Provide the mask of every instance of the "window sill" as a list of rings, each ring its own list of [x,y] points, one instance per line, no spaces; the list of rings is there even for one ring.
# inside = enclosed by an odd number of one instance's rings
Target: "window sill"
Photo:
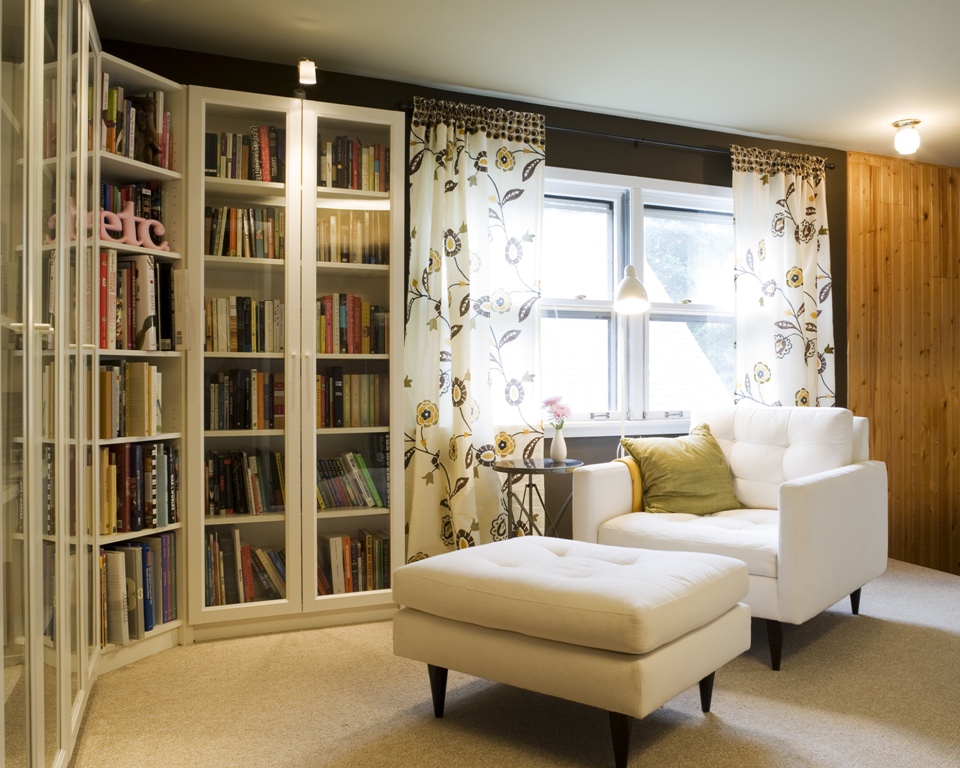
[[[627,421],[625,425],[625,434],[629,437],[640,436],[673,435],[688,434],[690,427],[690,418],[678,418],[676,419],[653,419],[638,421]],[[619,437],[621,433],[621,422],[617,421],[566,422],[563,428],[565,438],[570,439],[585,437]],[[545,437],[552,439],[555,431],[552,427],[546,425],[544,431]]]

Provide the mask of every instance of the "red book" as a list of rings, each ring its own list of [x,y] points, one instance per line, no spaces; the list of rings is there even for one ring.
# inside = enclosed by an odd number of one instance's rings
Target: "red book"
[[[99,310],[99,345],[100,349],[107,349],[107,293],[108,271],[108,255],[106,251],[100,251],[100,258]],[[113,313],[109,313],[111,317]]]
[[[271,170],[268,126],[262,124],[259,128],[259,137],[260,157],[262,180],[266,182],[272,181]]]
[[[338,318],[334,318],[333,305],[333,298],[331,294],[323,295],[325,322],[325,351],[328,353],[339,351],[334,349],[333,340],[333,327],[335,322],[338,323]]]
[[[353,563],[351,540],[349,536],[345,534],[342,537],[344,580],[345,592],[350,593],[354,591],[352,571],[352,561]]]
[[[244,593],[243,602],[248,603],[253,602],[255,598],[254,589],[254,576],[251,557],[250,545],[242,543],[240,552]]]

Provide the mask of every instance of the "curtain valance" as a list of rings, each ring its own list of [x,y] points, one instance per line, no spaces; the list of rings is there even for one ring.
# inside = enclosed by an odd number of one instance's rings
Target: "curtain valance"
[[[538,114],[438,100],[415,97],[412,124],[414,128],[423,128],[427,137],[434,127],[441,124],[453,126],[470,134],[485,134],[488,139],[510,141],[529,144],[542,149],[545,145],[545,117]]]
[[[764,150],[757,148],[747,148],[731,145],[732,165],[734,172],[754,173],[773,176],[781,174],[812,180],[817,184],[824,179],[826,159],[812,155],[790,153],[774,149]]]

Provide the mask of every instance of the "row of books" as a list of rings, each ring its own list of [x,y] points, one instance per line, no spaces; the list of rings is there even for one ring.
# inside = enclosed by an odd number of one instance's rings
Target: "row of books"
[[[268,547],[256,547],[243,542],[236,527],[217,526],[216,530],[208,531],[206,543],[206,588],[205,601],[207,606],[214,606],[256,602],[263,600],[280,599],[285,597],[285,550]]]
[[[386,192],[390,191],[390,148],[379,143],[363,145],[359,139],[352,139],[344,134],[329,140],[318,137],[319,154],[318,159],[318,183],[320,187]]]
[[[42,439],[51,440],[56,438],[56,396],[57,388],[56,365],[53,361],[44,363],[41,372],[41,405],[40,434]]]
[[[240,514],[255,515],[270,513],[283,513],[285,509],[285,478],[283,453],[260,448],[252,452],[240,451],[208,451],[205,469],[205,479],[207,491],[207,516],[216,516]]]
[[[378,468],[369,469],[362,453],[355,451],[347,451],[333,457],[317,459],[316,483],[317,489],[317,509],[330,509],[342,507],[385,507],[377,481],[383,482],[383,470]]]
[[[277,299],[258,300],[248,296],[230,296],[204,299],[205,352],[241,352],[284,353],[285,316],[285,304]]]
[[[318,565],[318,594],[323,595],[389,589],[391,581],[390,546],[390,536],[384,529],[374,531],[361,527],[355,537],[345,533],[324,534],[320,538],[320,561]]]
[[[170,351],[188,349],[187,270],[174,269],[173,263],[157,262],[152,254],[120,254],[114,249],[102,249],[100,253],[99,276],[99,345],[102,350],[120,350]]]
[[[134,639],[140,639],[157,626],[177,619],[177,561],[175,536],[171,531],[100,549],[101,587],[101,641],[104,646],[109,643],[123,645]]]
[[[151,219],[162,224],[164,217],[163,186],[158,180],[148,180],[140,182],[116,185],[105,182],[101,183],[101,195],[100,202],[102,210],[120,214],[128,204],[132,203],[133,216],[145,219]]]
[[[316,301],[317,323],[317,351],[321,353],[344,354],[384,354],[388,352],[388,338],[389,312],[383,307],[365,301],[361,296],[349,293],[336,293],[319,296]]]
[[[99,530],[102,535],[140,531],[147,529],[162,528],[180,521],[180,471],[179,450],[177,446],[162,442],[150,443],[130,443],[100,447],[100,471],[101,505],[99,519]]]
[[[345,427],[364,427],[387,426],[389,417],[389,379],[387,374],[369,373],[344,373],[342,366],[330,366],[325,373],[316,374],[316,419],[318,428]]]
[[[171,144],[170,113],[165,110],[163,91],[156,91],[134,94],[127,93],[122,85],[110,86],[110,74],[103,71],[101,86],[101,124],[100,147],[105,151],[167,169],[171,167]]]
[[[112,439],[122,437],[140,437],[157,435],[163,433],[162,414],[162,374],[156,366],[144,361],[122,361],[101,365],[99,369],[99,439]]]
[[[43,515],[42,534],[51,536],[56,534],[56,479],[55,446],[50,443],[43,443],[41,447],[40,467],[41,477],[41,493],[40,508]],[[22,445],[16,444],[10,447],[10,466],[14,472],[10,482],[15,486],[17,495],[16,533],[24,534],[25,491],[24,478],[24,459]],[[71,530],[69,535],[75,535],[75,530]],[[71,527],[76,523],[71,520]]]
[[[285,231],[285,212],[284,208],[266,207],[237,208],[227,206],[209,207],[205,207],[204,253],[209,255],[261,259],[284,259],[286,242]]]
[[[265,429],[283,429],[285,425],[285,387],[284,374],[252,369],[235,369],[208,374],[205,389],[205,431]]]
[[[318,217],[317,230],[317,261],[322,262],[360,263],[367,264],[389,264],[390,212],[386,210],[321,210]]]
[[[253,125],[247,133],[209,132],[205,133],[205,176],[212,177],[284,183],[285,179],[285,155],[286,139],[285,128],[272,125]]]

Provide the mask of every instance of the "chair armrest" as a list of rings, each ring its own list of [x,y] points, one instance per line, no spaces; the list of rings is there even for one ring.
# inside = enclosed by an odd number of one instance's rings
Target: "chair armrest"
[[[865,461],[801,478],[781,484],[779,494],[779,518],[778,600],[781,621],[798,624],[814,616],[884,572],[887,562],[888,514],[887,478],[885,463],[877,461]]]
[[[626,464],[619,461],[580,467],[573,472],[572,539],[594,543],[598,542],[598,529],[602,523],[615,517],[633,512],[632,506],[633,492],[630,472]]]

